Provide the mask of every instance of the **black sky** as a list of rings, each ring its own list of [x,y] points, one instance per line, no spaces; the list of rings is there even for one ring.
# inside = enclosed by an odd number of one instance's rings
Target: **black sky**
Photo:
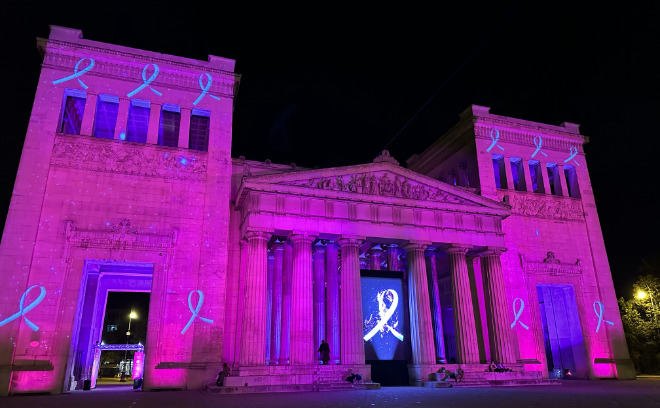
[[[60,2],[45,6],[25,1],[3,7],[2,106],[5,116],[5,159],[2,163],[2,191],[0,212],[6,214],[40,70],[40,57],[35,45],[35,36],[48,37],[49,24],[81,29],[85,38],[169,54],[205,60],[209,54],[235,59],[242,79],[235,105],[232,156],[312,167],[326,167],[370,162],[431,95],[445,82],[486,37],[487,41],[388,149],[402,164],[413,152],[417,154],[457,122],[459,113],[471,104],[490,106],[492,113],[551,124],[567,121],[581,124],[581,132],[591,138],[585,152],[618,295],[629,296],[640,261],[660,252],[656,230],[660,231],[657,159],[660,104],[658,99],[660,2],[576,4],[572,2],[440,2],[420,8],[406,2],[390,7],[361,8],[335,3],[308,3],[306,7],[288,8],[279,4],[265,8],[255,3],[241,8],[232,3],[177,2],[113,3],[82,3]],[[502,26],[489,38],[489,33],[503,21]]]

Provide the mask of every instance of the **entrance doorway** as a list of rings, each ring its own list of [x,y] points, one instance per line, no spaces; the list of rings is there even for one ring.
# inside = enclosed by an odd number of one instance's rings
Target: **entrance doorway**
[[[65,391],[90,387],[92,380],[103,368],[104,362],[110,360],[102,358],[103,351],[101,347],[106,333],[116,332],[121,344],[131,343],[131,339],[143,344],[146,339],[146,318],[148,313],[153,271],[153,263],[121,262],[98,260],[86,260],[84,264],[66,373]],[[121,304],[125,303],[127,311],[123,317],[118,315],[116,324],[108,321],[106,311],[121,315],[119,310],[113,311],[114,305],[109,300],[116,296]],[[136,351],[124,350],[119,362],[125,374],[126,384],[132,384],[130,371],[129,354]],[[135,316],[141,320],[142,330],[130,316],[131,302],[139,309]],[[143,338],[137,339],[134,334],[136,329],[144,331]],[[128,323],[132,323],[131,330],[128,330]],[[132,332],[128,336],[125,332]],[[131,301],[126,299],[136,298]]]
[[[544,345],[548,370],[550,378],[562,378],[564,370],[569,370],[572,376],[578,378],[588,378],[586,353],[573,285],[537,284],[537,291],[544,338]]]

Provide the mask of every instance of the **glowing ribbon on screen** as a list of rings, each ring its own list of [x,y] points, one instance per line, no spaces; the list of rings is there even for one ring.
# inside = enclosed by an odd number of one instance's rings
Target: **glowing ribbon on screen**
[[[184,328],[181,332],[181,335],[185,333],[193,322],[197,317],[203,321],[212,324],[213,320],[199,316],[199,312],[203,303],[204,296],[201,290],[194,290],[190,292],[188,298],[188,302],[189,308],[192,313],[192,315],[188,322]],[[191,302],[192,296],[195,291],[198,295],[198,302],[196,307],[193,311],[192,303]]]
[[[198,97],[193,103],[193,105],[197,105],[206,94],[211,87],[212,83],[212,77],[209,73],[205,73],[200,75],[199,79],[199,83],[202,90],[202,92]],[[220,100],[220,98],[209,93],[208,95],[213,98],[217,100]],[[202,79],[206,75],[207,79],[206,85],[203,84]]]
[[[155,64],[148,64],[144,66],[142,73],[143,84],[142,84],[132,91],[126,95],[129,97],[131,97],[147,87],[153,91],[153,92],[159,96],[162,96],[162,93],[152,88],[150,85],[156,78],[159,72],[159,67]],[[146,79],[146,72],[149,65],[154,65],[154,71],[150,77]]]
[[[394,313],[398,304],[398,295],[396,291],[392,289],[388,289],[378,293],[377,298],[379,305],[379,313],[380,319],[376,326],[366,335],[364,337],[364,341],[370,340],[376,333],[386,327],[395,337],[401,341],[405,340],[403,337],[396,329],[389,325],[387,323]],[[389,309],[388,309],[383,301],[385,294],[389,292],[393,299]]]
[[[493,137],[493,130],[490,131],[490,136],[493,142],[492,143],[486,151],[489,152],[495,146],[497,146],[501,150],[505,150],[501,147],[502,146],[496,145],[500,138],[499,130],[495,129],[496,135],[497,136]]]
[[[531,156],[533,159],[538,152],[539,152],[543,154],[543,155],[547,157],[547,154],[540,150],[542,146],[542,137],[537,135],[537,136],[534,137],[534,143],[536,147],[536,149],[532,155]],[[538,137],[538,141],[537,143],[537,139]]]
[[[54,81],[51,83],[57,84],[68,81],[72,79],[76,78],[80,84],[85,90],[89,87],[83,83],[79,77],[92,69],[95,65],[95,61],[91,58],[81,58],[76,64],[74,68],[74,74]],[[78,70],[80,65],[83,61],[88,59],[91,63],[81,71]]]
[[[578,151],[576,147],[571,146],[569,150],[569,151],[571,154],[572,155],[565,160],[563,161],[566,163],[570,161],[572,159],[577,155]],[[575,164],[579,166],[579,164],[576,160],[572,160],[576,163]]]
[[[614,323],[610,321],[606,320],[604,320],[602,316],[603,314],[603,304],[599,301],[595,301],[593,304],[594,310],[599,319],[596,330],[597,334],[599,330],[602,322],[604,321],[606,323],[610,325],[614,325]],[[598,311],[596,308],[598,304]]]
[[[520,298],[516,298],[513,303],[513,306],[515,318],[514,322],[511,324],[511,328],[515,327],[516,323],[519,323],[521,327],[525,329],[525,330],[529,330],[529,327],[521,321],[519,321],[519,319],[523,312],[525,306],[524,301]],[[520,305],[517,309],[516,305],[519,301]]]
[[[0,322],[0,327],[22,316],[26,324],[35,332],[40,328],[30,321],[25,315],[28,312],[37,306],[44,298],[46,294],[46,290],[43,286],[37,285],[33,285],[25,291],[21,297],[19,304],[19,311],[13,315],[1,321]],[[31,290],[38,287],[40,288],[40,292],[39,296],[26,307],[24,309],[24,303],[27,296]]]

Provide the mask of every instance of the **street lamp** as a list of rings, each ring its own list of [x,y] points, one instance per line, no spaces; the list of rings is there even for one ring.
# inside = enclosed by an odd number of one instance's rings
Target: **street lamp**
[[[646,292],[642,290],[638,290],[637,294],[636,292],[636,297],[641,300],[644,299],[648,296],[649,300],[650,300],[652,317],[651,319],[653,323],[657,326],[656,314],[655,309],[652,292],[649,290]],[[660,338],[660,327],[658,327],[658,335]]]
[[[137,318],[137,314],[133,311],[131,311],[129,315],[129,322],[128,329],[126,333],[127,340],[126,343],[127,348],[125,349],[124,366],[123,364],[122,374],[120,380],[120,382],[125,382],[126,369],[127,363],[127,354],[129,342],[130,331],[132,319],[136,319]]]

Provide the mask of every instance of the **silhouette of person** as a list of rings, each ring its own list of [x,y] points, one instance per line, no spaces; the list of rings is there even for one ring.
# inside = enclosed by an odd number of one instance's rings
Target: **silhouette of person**
[[[327,365],[330,359],[329,354],[330,354],[330,350],[329,345],[326,341],[327,340],[322,340],[322,342],[318,350],[321,354],[321,361],[322,359],[324,365]]]

